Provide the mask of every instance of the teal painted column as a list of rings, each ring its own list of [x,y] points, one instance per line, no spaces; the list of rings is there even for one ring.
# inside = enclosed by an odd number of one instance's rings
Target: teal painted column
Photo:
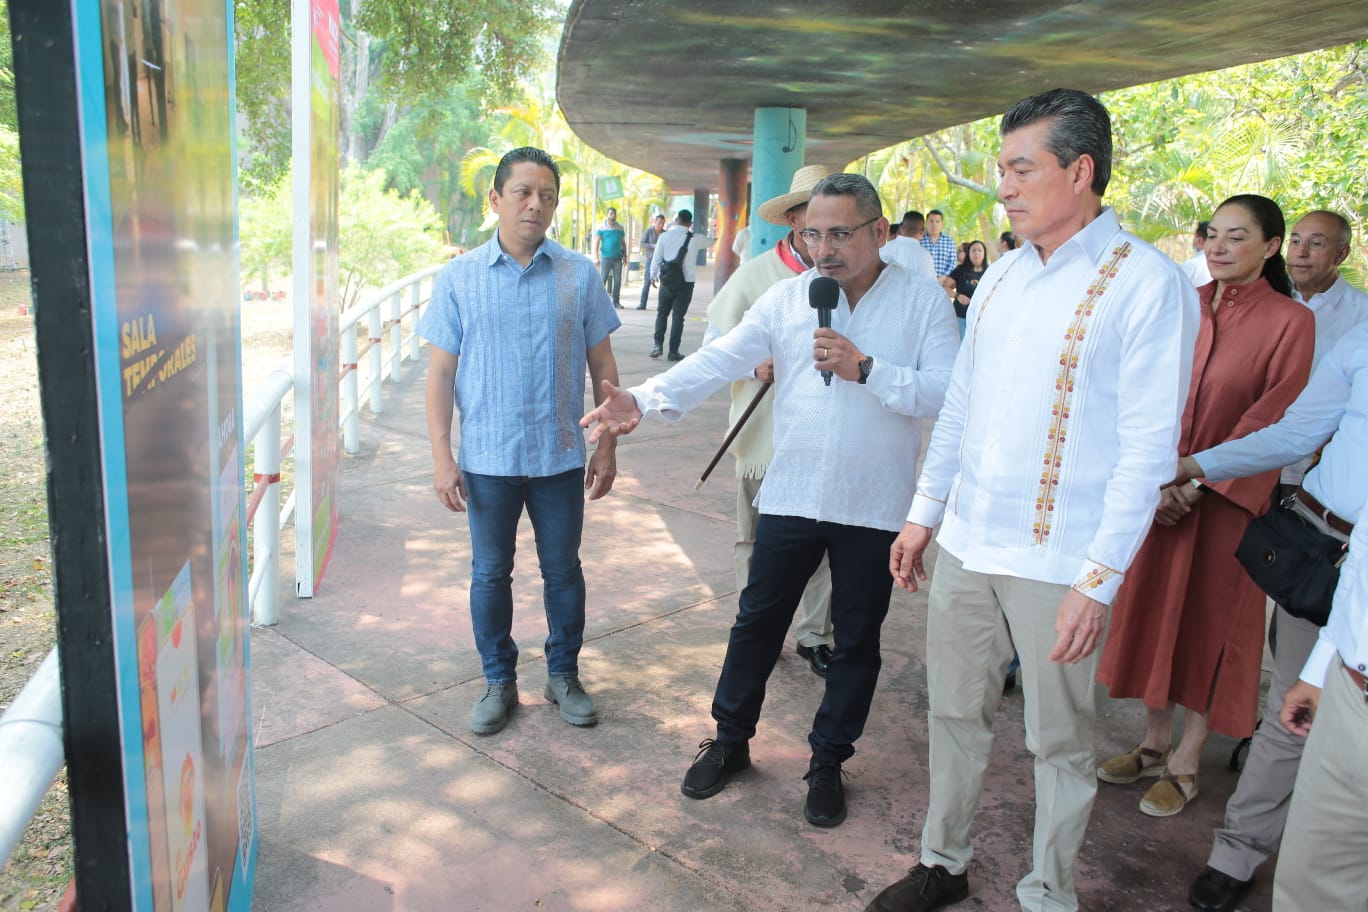
[[[804,164],[806,125],[806,112],[804,108],[764,107],[755,109],[752,168],[751,208],[750,212],[751,240],[750,255],[754,256],[769,250],[788,233],[788,227],[769,224],[758,216],[758,207],[766,201],[789,192],[793,174]]]

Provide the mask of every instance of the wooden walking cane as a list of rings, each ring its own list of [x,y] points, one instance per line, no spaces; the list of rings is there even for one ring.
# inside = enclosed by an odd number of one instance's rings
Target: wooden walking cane
[[[702,473],[695,487],[696,491],[700,489],[727,450],[741,428],[750,417],[772,385],[772,381],[765,381],[734,425],[728,433],[709,463]]]

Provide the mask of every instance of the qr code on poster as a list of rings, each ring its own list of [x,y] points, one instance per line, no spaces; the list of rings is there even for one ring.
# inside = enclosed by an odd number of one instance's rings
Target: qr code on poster
[[[252,774],[253,754],[249,747],[246,752],[240,773],[237,791],[239,840],[239,862],[238,869],[242,878],[247,880],[249,855],[254,839],[254,806],[252,785],[254,778]]]

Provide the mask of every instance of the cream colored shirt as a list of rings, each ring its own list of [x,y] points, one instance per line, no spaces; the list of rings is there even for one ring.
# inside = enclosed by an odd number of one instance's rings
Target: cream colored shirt
[[[1123,230],[1110,207],[1056,250],[1045,265],[1030,242],[990,265],[967,314],[968,328],[932,438],[908,522],[941,527],[938,542],[970,570],[1069,585],[1106,604],[1113,599],[1152,522],[1160,485],[1172,479],[1199,318],[1197,291],[1170,258]]]

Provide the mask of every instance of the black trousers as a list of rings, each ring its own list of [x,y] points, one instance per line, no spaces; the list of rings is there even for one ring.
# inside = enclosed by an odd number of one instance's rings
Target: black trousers
[[[832,584],[831,610],[835,644],[822,698],[809,737],[813,760],[843,762],[854,754],[853,744],[863,733],[881,666],[880,635],[893,587],[887,559],[896,532],[763,513],[758,520],[748,582],[741,594],[739,612],[732,629],[712,708],[719,743],[732,744],[753,738],[765,696],[766,683],[776,663],[803,590],[825,552],[829,559]]]
[[[679,352],[682,336],[684,319],[692,300],[694,289],[694,283],[686,283],[681,291],[672,291],[662,284],[658,288],[658,306],[654,334],[654,345],[658,350],[663,345],[667,320],[673,313],[673,318],[670,329],[669,353]]]

